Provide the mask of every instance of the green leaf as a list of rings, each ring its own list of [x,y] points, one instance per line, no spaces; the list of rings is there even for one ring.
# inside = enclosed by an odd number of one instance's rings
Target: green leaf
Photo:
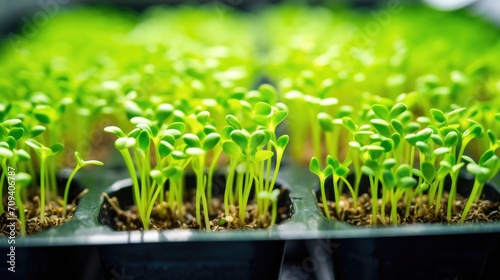
[[[16,148],[17,144],[16,139],[14,137],[10,136],[8,136],[6,140],[6,141],[8,144],[10,150],[14,150]]]
[[[257,161],[264,161],[269,159],[275,154],[271,151],[265,150],[259,150],[255,155],[254,159]]]
[[[365,174],[369,176],[375,177],[376,176],[376,172],[374,170],[367,166],[362,166],[361,169],[361,171]]]
[[[158,106],[156,110],[155,118],[161,123],[165,120],[169,118],[172,114],[174,110],[174,108],[171,104],[167,103],[163,103],[159,105]]]
[[[223,141],[222,147],[225,154],[234,159],[238,159],[241,157],[242,153],[241,148],[235,143],[231,141],[226,141]]]
[[[294,90],[287,92],[285,95],[285,99],[289,100],[300,99],[304,100],[304,94],[296,90]]]
[[[203,148],[203,150],[207,151],[207,152],[213,148],[219,143],[220,139],[220,135],[217,133],[210,133],[205,137],[202,148]]]
[[[393,133],[391,136],[391,138],[393,142],[393,146],[395,150],[398,148],[399,144],[401,141],[401,135],[398,133]]]
[[[462,108],[458,108],[451,111],[447,113],[446,114],[447,118],[451,117],[452,116],[460,113],[468,109],[464,107],[460,107]]]
[[[124,137],[126,136],[122,130],[118,127],[114,126],[109,126],[103,129],[105,130],[103,131],[114,134],[119,137]]]
[[[413,188],[413,187],[417,185],[417,181],[415,178],[411,177],[402,177],[404,178],[400,178],[398,182],[398,187],[405,189]]]
[[[140,133],[142,132],[142,130],[138,128],[136,128],[132,129],[128,134],[127,137],[134,138],[138,138]]]
[[[494,133],[491,129],[488,129],[487,134],[489,141],[490,141],[490,145],[495,145],[496,143],[496,137]]]
[[[173,115],[173,119],[171,120],[175,123],[182,123],[184,122],[186,117],[184,112],[180,110],[174,110]]]
[[[201,124],[204,125],[206,124],[210,117],[210,113],[207,111],[200,111],[196,116],[197,121]]]
[[[244,130],[235,130],[231,132],[230,136],[233,141],[244,151],[247,149],[249,142],[249,136],[242,131]]]
[[[164,182],[163,175],[161,171],[156,169],[152,170],[150,172],[151,179],[152,177],[156,182],[158,185],[162,185]]]
[[[26,144],[35,150],[39,150],[44,147],[42,144],[37,141],[33,139],[27,139],[25,142]]]
[[[226,122],[235,129],[242,129],[242,127],[239,121],[235,116],[228,114],[226,117]]]
[[[447,121],[447,119],[445,115],[441,110],[435,108],[431,108],[433,109],[430,109],[430,113],[434,120],[440,123],[446,123]]]
[[[176,160],[182,160],[187,158],[187,155],[181,151],[174,150],[176,151],[172,151],[171,156]]]
[[[349,117],[344,117],[343,119],[342,117],[343,124],[349,132],[354,133],[356,130],[356,126],[353,120]]]
[[[60,153],[64,150],[64,148],[63,144],[59,143],[57,143],[55,144],[51,146],[50,145],[51,152],[52,150],[52,155],[56,155]]]
[[[450,148],[446,147],[438,147],[440,148],[436,148],[433,152],[433,155],[436,156],[440,156],[446,154],[450,152]]]
[[[16,125],[22,123],[22,120],[20,119],[9,119],[2,122],[3,127],[4,126],[11,126]]]
[[[393,158],[389,158],[383,161],[382,166],[386,169],[390,169],[394,167],[395,165],[396,167],[397,161]]]
[[[279,148],[284,149],[287,145],[289,141],[289,136],[287,135],[283,135],[281,136],[277,139],[277,143],[276,143]]]
[[[361,147],[362,147],[360,143],[356,141],[350,141],[348,144],[351,148],[356,149],[361,149]]]
[[[9,149],[2,147],[0,147],[0,156],[4,158],[12,158],[14,155],[14,153]]]
[[[344,166],[341,166],[335,170],[335,174],[338,176],[342,177],[346,177],[349,173],[349,169],[348,168]]]
[[[86,162],[85,160],[83,166],[93,165],[98,166],[103,166],[104,164],[103,162],[96,160],[87,160]]]
[[[312,157],[314,158],[311,158],[309,166],[309,170],[313,173],[319,175],[321,172],[320,164],[318,159],[316,157]]]
[[[336,98],[331,97],[329,98],[325,98],[323,99],[319,102],[320,106],[327,107],[332,106],[338,104],[338,99]]]
[[[266,144],[264,141],[266,137],[264,132],[260,130],[257,130],[251,134],[249,147],[252,149],[254,149],[261,145]]]
[[[125,137],[120,137],[115,141],[115,145],[116,149],[120,150],[127,149],[132,147],[136,144],[136,140],[135,138]]]
[[[153,132],[151,128],[148,124],[144,123],[140,123],[136,125],[136,127],[148,133],[148,135],[153,136]]]
[[[403,134],[404,132],[404,128],[402,122],[397,119],[392,119],[391,121],[391,125],[394,129],[396,131],[400,134]]]
[[[364,166],[365,166],[369,168],[374,172],[375,172],[375,175],[372,176],[375,176],[377,172],[378,173],[380,166],[378,162],[374,160],[366,160],[364,164]]]
[[[266,127],[269,125],[269,118],[267,116],[263,115],[253,115],[252,118],[253,122],[261,126]]]
[[[266,116],[272,113],[272,107],[268,104],[264,102],[257,102],[255,106],[255,114],[260,115]]]
[[[369,121],[378,132],[380,134],[384,136],[385,137],[390,137],[389,123],[386,121],[382,119],[373,119]]]
[[[164,140],[161,140],[159,144],[158,150],[162,158],[167,156],[174,151],[174,146],[170,143]]]
[[[217,133],[217,129],[212,125],[205,125],[204,130],[203,128],[203,133],[206,135],[208,135],[212,133]]]
[[[31,160],[31,157],[29,153],[24,150],[20,150],[22,149],[16,151],[16,152],[19,159],[20,160],[27,161]]]
[[[41,122],[41,123],[46,124],[52,123],[57,120],[57,111],[53,108],[47,105],[38,105],[33,109],[33,113],[36,119]]]
[[[495,156],[495,151],[491,149],[489,149],[483,153],[478,162],[478,163],[480,166],[484,166],[487,161],[488,161]]]
[[[163,134],[160,134],[160,141],[165,141],[172,145],[173,146],[174,146],[176,142],[176,138],[170,134],[165,133],[161,133]]]
[[[192,156],[196,156],[205,154],[206,152],[202,149],[198,147],[190,147],[186,149],[185,153]]]
[[[322,173],[322,175],[325,177],[323,178],[328,178],[330,176],[334,173],[334,171],[332,167],[328,165],[329,166],[326,166]]]
[[[411,174],[412,168],[407,164],[403,164],[399,166],[397,170],[397,176],[398,178],[409,177]]]
[[[184,141],[187,145],[188,147],[201,148],[201,144],[200,140],[197,135],[190,133],[186,133],[188,134],[184,134],[182,137]]]
[[[274,126],[276,126],[282,122],[286,117],[288,114],[288,112],[286,111],[279,111],[277,112],[276,112],[272,115],[271,120]]]
[[[139,133],[137,140],[138,138],[139,147],[141,150],[146,151],[150,144],[150,140],[148,132],[145,130],[144,130]]]
[[[148,119],[143,117],[138,116],[130,119],[130,122],[133,124],[148,124],[146,125],[150,126],[154,123],[152,121]]]
[[[264,99],[271,104],[273,104],[276,102],[276,98],[277,94],[276,89],[272,86],[268,84],[263,84],[259,86],[258,90],[261,94]]]
[[[178,166],[172,165],[174,166],[169,166],[163,169],[162,172],[164,177],[168,179],[169,178],[173,178],[178,176],[182,173],[182,169]]]
[[[46,131],[46,127],[42,126],[34,126],[31,130],[30,136],[33,137],[35,137],[41,134]]]
[[[396,180],[394,174],[388,170],[384,170],[382,176],[382,180],[384,184],[385,187],[389,189],[393,189],[396,185]]]
[[[362,148],[365,148],[367,150],[371,158],[371,159],[375,160],[381,157],[385,151],[385,150],[383,147],[375,145],[367,145]]]
[[[24,128],[20,127],[13,127],[9,132],[8,136],[12,136],[15,140],[19,140],[24,134],[25,131]]]
[[[445,137],[444,141],[444,145],[447,147],[452,147],[457,145],[458,143],[458,136],[457,132],[453,131],[450,131]]]
[[[483,127],[479,124],[475,123],[477,124],[474,124],[470,127],[463,133],[463,137],[469,136],[469,135],[475,138],[479,138],[483,136]]]
[[[408,134],[417,132],[420,129],[421,125],[417,122],[411,122],[406,125],[405,130],[403,134]]]
[[[416,144],[417,149],[422,153],[426,155],[430,155],[431,151],[427,143],[420,141],[419,140]]]
[[[334,130],[334,126],[332,117],[329,114],[322,112],[317,115],[317,118],[321,127],[324,131],[332,131]]]
[[[169,135],[173,137],[174,139],[178,139],[182,134],[179,130],[175,129],[168,129],[164,131],[160,134],[165,135]]]
[[[339,161],[331,156],[329,155],[328,155],[326,160],[327,164],[333,168],[333,170],[334,170],[338,169],[341,165]]]
[[[221,139],[225,140],[229,140],[230,139],[230,135],[231,133],[234,129],[234,128],[230,126],[226,126],[221,130],[220,137],[221,135]]]
[[[77,151],[75,151],[74,155],[76,160],[77,166],[83,167],[83,158],[82,158],[80,153]]]
[[[137,117],[142,115],[143,113],[143,111],[134,101],[128,100],[125,103],[125,111],[128,119],[132,119],[133,117]]]
[[[389,118],[387,119],[394,119],[401,114],[407,110],[407,106],[405,104],[401,103],[396,103],[392,108],[389,113]]]
[[[465,164],[466,163],[461,162],[457,164],[452,167],[452,171],[453,173],[457,173]]]
[[[431,137],[432,141],[436,144],[440,146],[443,146],[444,145],[444,141],[440,135],[438,134],[432,134]]]
[[[472,174],[475,175],[475,179],[480,183],[486,183],[490,178],[490,174],[491,170],[489,168],[483,167],[473,163],[469,163],[466,167],[467,171]]]
[[[25,187],[29,185],[31,183],[32,177],[30,174],[23,172],[18,172],[20,173],[16,173],[15,176],[16,185],[18,185],[21,187]]]
[[[427,143],[431,136],[434,132],[431,128],[424,128],[424,129],[416,133],[416,134],[418,141],[421,141]]]
[[[384,120],[388,120],[389,116],[389,110],[385,106],[378,104],[376,104],[372,106],[372,109],[376,116]]]
[[[423,162],[421,162],[421,167],[420,167],[425,180],[430,183],[434,180],[436,173],[436,171],[434,166],[432,163],[425,161]]]
[[[430,186],[430,185],[426,183],[424,183],[420,184],[417,188],[417,193],[423,192],[428,190]]]
[[[167,126],[168,130],[176,130],[180,132],[182,135],[186,129],[186,124],[185,124],[181,122],[175,122]]]

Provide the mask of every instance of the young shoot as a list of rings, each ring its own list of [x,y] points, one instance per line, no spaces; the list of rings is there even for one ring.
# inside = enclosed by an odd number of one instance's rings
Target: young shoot
[[[55,144],[50,147],[46,147],[39,142],[33,139],[28,139],[25,143],[29,146],[35,151],[38,156],[40,160],[40,220],[43,224],[45,221],[45,215],[46,195],[50,188],[49,184],[51,183],[49,180],[50,177],[48,172],[47,165],[48,159],[60,153],[64,148],[62,144]],[[57,192],[51,195],[57,196]]]
[[[65,188],[64,192],[63,203],[63,218],[67,217],[66,216],[69,191],[72,182],[74,177],[78,171],[79,170],[84,167],[87,166],[91,165],[102,166],[105,164],[101,162],[96,160],[92,160],[84,161],[81,156],[79,152],[75,151],[75,157],[77,165],[76,166],[73,170],[68,178]]]

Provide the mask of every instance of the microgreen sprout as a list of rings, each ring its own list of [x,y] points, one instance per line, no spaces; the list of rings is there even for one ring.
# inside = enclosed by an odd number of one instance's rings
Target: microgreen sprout
[[[101,166],[105,164],[101,162],[96,160],[92,160],[84,161],[81,156],[79,152],[75,151],[75,157],[77,165],[76,166],[73,170],[68,178],[65,188],[64,192],[63,203],[63,218],[67,217],[66,216],[67,209],[66,205],[67,205],[70,186],[73,179],[78,170],[86,166],[90,165],[94,165]]]
[[[40,161],[40,221],[43,223],[45,220],[45,214],[46,194],[49,189],[48,183],[49,184],[51,183],[47,180],[49,176],[47,168],[47,159],[60,153],[63,149],[63,144],[55,144],[50,147],[45,146],[39,142],[33,139],[26,140],[26,144],[32,148],[36,153],[39,157]],[[52,194],[56,196],[56,193]]]

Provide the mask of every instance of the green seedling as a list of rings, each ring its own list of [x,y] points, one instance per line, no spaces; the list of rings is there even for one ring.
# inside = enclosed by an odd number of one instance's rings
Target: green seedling
[[[468,162],[467,167],[467,171],[474,175],[475,177],[473,188],[462,213],[460,222],[463,223],[467,216],[473,203],[478,199],[482,192],[485,183],[487,182],[497,175],[500,170],[500,160],[496,154],[494,150],[488,150],[483,153],[478,163],[474,162],[474,160],[467,156],[463,156],[463,159]]]
[[[324,209],[323,209],[327,218],[330,218],[330,214],[328,206],[328,202],[326,197],[325,186],[325,182],[327,178],[333,174],[333,170],[331,166],[330,165],[326,166],[322,171],[321,169],[319,160],[315,157],[313,157],[310,162],[309,169],[312,173],[316,174],[319,178],[320,184],[320,189],[322,197],[322,201]],[[338,202],[340,197],[336,189],[335,192],[335,196],[336,202]],[[336,209],[338,217],[340,217],[340,208],[336,206]],[[336,205],[338,204],[340,203],[336,203]]]
[[[278,198],[280,193],[280,189],[274,189],[272,193],[269,193],[265,191],[260,192],[258,195],[258,199],[265,201],[271,201],[272,207],[272,214],[270,227],[274,226],[277,216],[278,208],[277,210]]]
[[[69,190],[71,185],[71,183],[78,170],[86,166],[93,165],[99,166],[103,166],[105,164],[101,162],[96,160],[90,160],[84,161],[81,156],[79,152],[75,152],[75,157],[77,165],[76,166],[73,170],[68,178],[68,180],[65,187],[63,201],[63,218],[67,217],[66,216],[68,199]]]
[[[31,182],[32,178],[28,173],[20,172],[15,175],[16,188],[15,199],[16,204],[18,208],[18,218],[20,222],[20,232],[22,236],[26,236],[26,218],[24,209],[24,205],[23,201],[21,197],[22,190],[27,187],[28,187]]]
[[[46,147],[39,142],[33,139],[28,139],[25,143],[29,146],[35,151],[38,156],[40,160],[40,221],[43,223],[45,220],[45,211],[46,197],[46,193],[49,189],[48,183],[49,185],[50,183],[48,180],[47,160],[52,157],[60,153],[64,148],[62,144],[55,144],[50,147]],[[54,196],[57,196],[57,193],[53,193]]]
[[[230,159],[228,178],[226,184],[224,203],[226,211],[226,216],[230,214],[228,211],[230,202],[237,200],[239,207],[239,221],[240,225],[244,224],[247,205],[252,186],[255,186],[255,191],[258,194],[264,191],[270,193],[273,191],[285,149],[288,143],[288,136],[284,135],[278,138],[275,133],[276,127],[283,121],[287,114],[287,108],[278,104],[274,107],[262,102],[255,104],[254,111],[253,121],[257,126],[255,131],[249,131],[244,128],[238,118],[232,115],[227,115],[226,120],[229,126],[223,129],[222,138],[222,148],[224,152]],[[260,200],[257,195],[257,205],[259,215],[263,215],[267,211],[269,200]],[[276,157],[276,162],[274,168],[274,172],[271,172],[271,161],[274,154]],[[235,192],[233,189],[235,174],[236,176],[236,183]]]

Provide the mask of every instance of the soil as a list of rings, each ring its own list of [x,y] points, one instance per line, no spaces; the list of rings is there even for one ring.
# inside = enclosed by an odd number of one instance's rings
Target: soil
[[[63,218],[63,208],[60,203],[63,199],[58,196],[57,202],[53,201],[46,202],[45,211],[45,218],[44,222],[41,222],[40,217],[40,200],[38,195],[33,196],[24,206],[24,210],[26,219],[26,235],[32,235],[50,228],[58,226],[71,219],[76,209],[76,200],[86,192],[82,192],[72,203],[68,203],[66,213],[66,217]],[[4,206],[5,212],[0,217],[0,236],[6,236],[10,235],[10,228],[6,227],[12,222],[12,218],[7,211],[7,206],[5,203]],[[20,235],[21,225],[20,221],[16,218],[16,235]],[[16,206],[16,215],[18,215],[17,210]]]
[[[419,203],[418,198],[414,199],[410,208],[410,215],[403,219],[407,205],[401,201],[398,204],[399,225],[403,225],[417,223],[429,223],[452,224],[459,223],[461,218],[460,214],[467,203],[467,199],[457,194],[455,198],[456,201],[454,210],[449,221],[446,217],[448,198],[448,193],[444,193],[440,209],[436,216],[434,206],[429,207],[426,203],[427,201],[427,195],[423,195],[422,199],[423,203]],[[355,210],[352,197],[342,195],[340,200],[341,212],[340,217],[337,217],[335,209],[335,202],[328,201],[330,214],[333,219],[343,221],[356,226],[372,226],[372,217],[371,213],[372,207],[372,201],[368,194],[364,194],[358,198],[358,204]],[[464,223],[484,222],[493,222],[500,221],[500,202],[495,202],[480,199],[477,203],[473,203],[467,216]],[[385,211],[386,216],[383,221],[379,213],[377,220],[379,225],[391,225],[390,215],[391,207],[387,203]],[[319,206],[324,215],[323,204],[319,202]],[[380,213],[381,200],[379,200],[379,211]]]
[[[264,228],[268,228],[271,217],[271,211],[260,217],[260,224],[255,216],[256,204],[247,204],[247,212],[245,216],[245,222],[243,226],[239,226],[238,206],[230,205],[230,213],[232,213],[230,218],[226,217],[224,211],[223,199],[220,196],[212,199],[211,203],[210,222],[210,231],[238,230],[250,230]],[[182,207],[184,215],[180,220],[178,211],[172,212],[167,202],[160,204],[157,203],[153,208],[150,220],[150,229],[162,230],[169,229],[205,229],[205,225],[200,225],[196,222],[194,202],[194,194],[192,194],[193,201],[186,201]],[[105,203],[103,207],[107,217],[112,220],[108,222],[114,229],[122,231],[137,230],[144,230],[143,225],[138,212],[136,206],[131,206],[121,207],[116,197],[109,198],[105,195],[106,199],[110,204]],[[285,207],[278,207],[277,222],[290,218],[290,210]],[[201,215],[203,220],[203,209]]]

